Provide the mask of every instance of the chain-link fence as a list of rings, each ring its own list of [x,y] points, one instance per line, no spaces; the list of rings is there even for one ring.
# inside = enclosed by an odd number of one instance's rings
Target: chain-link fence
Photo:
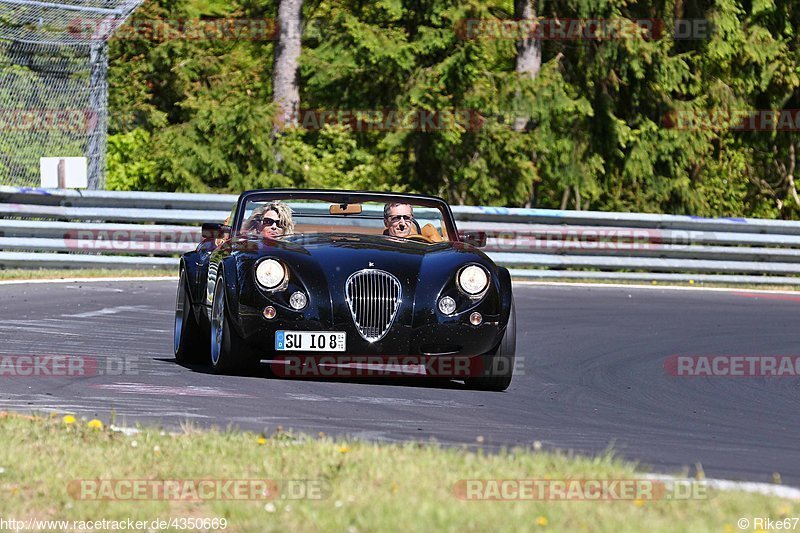
[[[40,182],[40,158],[45,157],[85,157],[88,161],[88,182],[90,189],[104,187],[107,138],[107,39],[144,0],[72,0],[57,2],[30,0],[0,0],[0,185],[37,186]]]

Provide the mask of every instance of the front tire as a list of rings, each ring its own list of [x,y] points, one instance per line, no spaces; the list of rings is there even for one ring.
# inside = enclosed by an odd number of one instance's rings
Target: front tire
[[[249,353],[243,341],[231,325],[230,316],[227,304],[224,278],[221,273],[216,282],[212,304],[211,325],[210,359],[212,370],[217,374],[239,374],[250,375],[258,364],[249,358]]]
[[[202,341],[205,337],[203,330],[198,322],[192,309],[190,294],[185,270],[181,267],[179,284],[177,290],[175,309],[174,338],[174,355],[176,360],[179,364],[200,362],[208,355],[208,344]]]
[[[501,392],[509,387],[512,379],[515,361],[516,337],[516,324],[515,307],[512,299],[512,303],[506,330],[499,345],[491,352],[480,356],[481,364],[481,375],[467,378],[464,383],[469,387],[476,390]]]

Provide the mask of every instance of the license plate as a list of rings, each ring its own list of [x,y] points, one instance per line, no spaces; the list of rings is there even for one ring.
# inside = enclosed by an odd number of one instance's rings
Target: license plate
[[[346,348],[346,332],[319,332],[297,331],[276,331],[275,340],[275,347],[276,351],[300,351],[309,352],[313,351],[336,352],[343,352]]]

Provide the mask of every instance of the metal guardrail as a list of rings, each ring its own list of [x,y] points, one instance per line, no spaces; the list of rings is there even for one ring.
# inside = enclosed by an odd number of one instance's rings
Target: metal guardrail
[[[687,216],[456,206],[452,208],[460,230],[485,231],[489,235],[485,251],[498,263],[510,268],[515,279],[567,278],[652,281],[716,281],[730,283],[774,283],[800,285],[800,222],[737,218],[712,219]],[[51,190],[0,186],[0,267],[113,268],[166,268],[177,265],[177,254],[194,248],[200,237],[199,224],[224,220],[238,197],[234,195],[134,192]]]

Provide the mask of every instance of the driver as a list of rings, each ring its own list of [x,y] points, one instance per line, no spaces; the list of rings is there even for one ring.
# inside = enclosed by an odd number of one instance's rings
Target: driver
[[[274,238],[286,235],[290,235],[294,233],[294,223],[291,208],[286,204],[279,201],[275,201],[255,209],[243,226],[244,231],[250,233],[257,233],[263,237]]]
[[[386,229],[384,233],[391,236],[400,237],[408,237],[414,233],[414,222],[413,209],[411,205],[406,203],[389,203],[384,206],[384,222]]]

